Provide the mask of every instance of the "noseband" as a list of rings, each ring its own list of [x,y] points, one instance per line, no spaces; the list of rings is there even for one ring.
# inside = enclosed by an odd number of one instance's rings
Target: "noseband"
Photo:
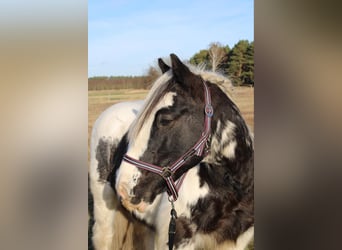
[[[213,114],[213,108],[211,104],[211,97],[209,89],[205,82],[202,80],[203,85],[204,89],[204,98],[205,104],[204,108],[205,118],[204,125],[204,129],[198,141],[190,149],[171,165],[166,167],[162,167],[138,160],[131,157],[126,154],[123,158],[123,160],[141,169],[149,171],[155,173],[159,175],[166,181],[168,188],[169,200],[173,202],[177,200],[178,196],[178,191],[182,183],[186,173],[181,176],[175,184],[175,182],[172,177],[178,169],[182,167],[189,158],[195,155],[200,157],[204,157],[206,155],[208,147],[208,143],[210,136],[211,121]]]

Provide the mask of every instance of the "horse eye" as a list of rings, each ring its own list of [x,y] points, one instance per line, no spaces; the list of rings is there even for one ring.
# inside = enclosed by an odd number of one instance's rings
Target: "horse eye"
[[[158,127],[167,126],[169,125],[174,121],[172,116],[170,115],[160,115],[157,120],[157,125]]]

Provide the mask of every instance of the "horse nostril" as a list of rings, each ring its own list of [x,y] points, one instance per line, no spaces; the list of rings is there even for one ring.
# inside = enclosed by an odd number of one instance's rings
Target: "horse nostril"
[[[131,201],[130,202],[135,205],[139,204],[141,201],[142,200],[136,197],[132,197]]]

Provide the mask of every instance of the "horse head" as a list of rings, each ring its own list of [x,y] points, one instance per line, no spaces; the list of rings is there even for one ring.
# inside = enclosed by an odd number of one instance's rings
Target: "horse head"
[[[158,195],[167,191],[173,201],[177,198],[177,184],[175,184],[188,170],[201,162],[214,165],[219,165],[223,162],[231,162],[236,159],[245,161],[249,159],[253,151],[251,147],[252,139],[248,136],[248,132],[236,106],[218,85],[205,78],[200,74],[196,74],[175,55],[171,53],[171,68],[160,59],[158,62],[163,74],[154,84],[146,99],[145,103],[136,119],[129,128],[127,152],[116,173],[115,188],[122,201],[123,205],[129,210],[139,213],[144,213],[149,205],[153,203]],[[219,166],[216,171],[222,171],[222,176],[227,175],[227,170]],[[234,166],[229,171],[235,171]],[[246,157],[246,148],[248,152]]]

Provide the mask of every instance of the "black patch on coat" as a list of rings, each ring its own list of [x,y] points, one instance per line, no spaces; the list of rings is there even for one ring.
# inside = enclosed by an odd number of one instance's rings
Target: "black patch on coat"
[[[106,181],[109,175],[112,171],[113,167],[111,164],[111,160],[113,156],[115,153],[117,145],[117,142],[111,140],[113,139],[108,138],[108,139],[104,138],[100,138],[96,149],[96,158],[98,162],[98,166],[97,169],[99,173],[100,179],[100,181]]]
[[[122,138],[118,144],[112,158],[110,159],[110,163],[112,167],[112,171],[110,172],[108,177],[107,179],[109,182],[113,190],[116,192],[115,185],[116,177],[116,173],[120,166],[124,155],[126,154],[128,145],[127,132]]]
[[[176,232],[174,242],[176,249],[182,244],[187,241],[188,241],[193,237],[193,233],[190,226],[191,225],[190,220],[184,217],[178,217],[176,221]]]
[[[92,239],[93,231],[93,227],[95,222],[94,215],[94,203],[93,196],[90,189],[90,178],[88,173],[88,216],[89,214],[88,223],[88,250],[94,250],[93,242]]]

